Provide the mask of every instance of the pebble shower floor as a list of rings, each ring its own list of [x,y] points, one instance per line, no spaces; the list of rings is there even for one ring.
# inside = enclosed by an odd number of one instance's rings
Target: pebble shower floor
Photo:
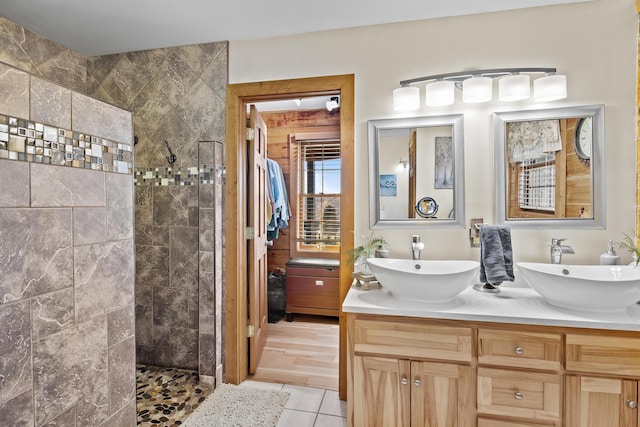
[[[187,417],[194,411],[210,392],[208,388],[199,385],[196,372],[178,369],[143,366],[137,366],[136,375],[137,425],[145,427],[174,427],[181,426]]]

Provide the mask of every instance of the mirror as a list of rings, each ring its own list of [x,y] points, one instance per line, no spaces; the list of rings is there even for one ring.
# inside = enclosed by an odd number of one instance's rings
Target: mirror
[[[371,120],[368,122],[370,203],[370,228],[392,228],[429,226],[440,227],[465,226],[464,199],[463,115],[458,115]]]
[[[494,113],[495,156],[496,174],[496,222],[526,228],[605,228],[604,143],[604,107],[600,105],[538,110]]]

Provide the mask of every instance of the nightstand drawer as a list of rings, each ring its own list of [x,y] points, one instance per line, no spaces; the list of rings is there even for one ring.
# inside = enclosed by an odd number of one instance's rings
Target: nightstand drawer
[[[566,371],[602,373],[610,375],[625,375],[640,376],[640,338],[628,337],[610,333],[606,335],[584,334],[566,334]]]
[[[560,418],[561,398],[561,376],[556,374],[524,372],[508,370],[485,368],[479,367],[478,371],[477,388],[477,408],[478,414],[524,418],[534,421],[556,421]]]
[[[420,359],[437,359],[451,361],[471,362],[472,353],[472,328],[420,324],[416,319],[406,320],[386,321],[363,318],[357,318],[354,322],[352,337],[356,353],[364,353]]]
[[[545,333],[533,333],[516,331],[485,329],[478,329],[478,360],[480,364],[556,371],[560,370],[562,361],[562,338],[561,334]]]

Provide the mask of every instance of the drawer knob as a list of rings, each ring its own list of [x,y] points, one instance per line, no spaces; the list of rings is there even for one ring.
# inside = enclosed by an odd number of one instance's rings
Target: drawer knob
[[[515,399],[520,400],[524,399],[523,398],[523,394],[521,392],[517,391],[514,394]]]
[[[401,384],[403,385],[407,385],[408,383],[408,382],[407,378],[404,378],[404,376],[401,380]]]
[[[415,387],[419,387],[421,386],[421,382],[420,379],[415,379],[414,384]]]
[[[524,353],[524,349],[522,347],[518,346],[516,346],[514,350],[515,354],[519,355],[523,355]]]
[[[627,400],[627,406],[632,409],[636,409],[637,407],[638,406],[636,401],[631,400]]]

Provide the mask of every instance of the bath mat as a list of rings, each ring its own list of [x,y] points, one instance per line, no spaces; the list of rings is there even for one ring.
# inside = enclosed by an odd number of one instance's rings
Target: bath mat
[[[289,393],[278,391],[270,391],[221,383],[200,405],[186,420],[182,426],[187,427],[228,427],[232,426],[245,427],[272,427],[276,425],[289,397]]]

